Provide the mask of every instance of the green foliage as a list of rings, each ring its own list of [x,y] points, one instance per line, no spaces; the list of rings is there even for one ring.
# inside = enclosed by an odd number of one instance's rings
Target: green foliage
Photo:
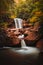
[[[0,14],[1,16],[5,14],[7,14],[9,17],[16,12],[14,10],[15,8],[15,4],[14,0],[1,0],[0,3]]]
[[[6,22],[1,22],[0,25],[1,30],[3,28],[7,28],[8,23]]]
[[[24,20],[29,20],[29,22],[33,22],[31,23],[35,22],[39,21],[37,22],[42,21],[43,17],[43,0],[38,0],[40,1],[34,0],[27,0],[23,2],[24,1],[20,0],[19,4],[17,4],[13,1],[15,0],[10,1],[12,0],[3,0],[1,1],[0,2],[0,7],[2,12],[2,10],[8,13],[7,14],[6,16],[5,14],[7,13],[4,14],[6,17],[8,14],[8,17],[12,16],[13,15],[14,15],[19,18],[26,19]],[[3,16],[3,15],[2,15],[2,16]]]
[[[27,20],[32,10],[30,5],[28,4],[29,2],[27,4],[26,0],[25,2],[19,2],[21,3],[17,6],[19,7],[16,7],[16,16],[23,19]]]
[[[41,16],[38,14],[36,16],[35,12],[42,12],[43,11],[43,7],[42,0],[40,1],[41,0],[38,1],[34,0],[36,1],[32,0],[27,0],[24,2],[21,1],[17,7],[16,6],[15,12],[17,17],[27,20],[31,18],[34,18],[35,15],[35,19],[34,19],[35,21],[37,17],[37,22]],[[33,20],[33,22],[34,22],[34,21]]]

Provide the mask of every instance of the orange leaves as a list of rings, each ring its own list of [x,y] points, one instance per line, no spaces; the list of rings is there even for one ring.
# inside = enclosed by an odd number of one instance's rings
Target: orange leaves
[[[42,12],[40,11],[38,11],[36,12],[35,13],[36,16],[41,16],[42,14]]]

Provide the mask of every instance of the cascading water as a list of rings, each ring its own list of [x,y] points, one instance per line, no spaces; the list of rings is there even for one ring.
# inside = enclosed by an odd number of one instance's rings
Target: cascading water
[[[22,19],[16,18],[13,20],[15,21],[15,25],[16,29],[21,28],[22,28]]]
[[[31,47],[26,46],[25,42],[23,38],[24,38],[24,33],[23,35],[19,35],[18,37],[21,41],[21,48],[17,48],[15,50],[15,48],[11,50],[20,54],[24,54],[25,56],[25,54],[34,55],[32,56],[37,57],[39,53],[39,50],[37,48]],[[18,32],[18,27],[19,29],[23,28],[22,25],[22,19],[16,18],[14,19],[15,25],[15,26]]]
[[[18,63],[18,65],[21,65],[19,63],[22,63],[22,65],[24,65],[25,62],[27,62],[26,64],[28,64],[28,61],[29,61],[29,65],[31,61],[33,63],[33,60],[35,60],[36,63],[36,59],[38,59],[38,57],[40,52],[39,49],[36,48],[35,47],[27,47],[23,38],[24,38],[24,35],[20,35],[17,37],[21,39],[21,48],[18,47],[18,48],[17,47],[15,48],[15,47],[3,47],[3,49],[1,48],[2,51],[2,55],[4,53],[3,58],[5,54],[7,56],[7,54],[8,54],[8,58],[11,55],[13,58],[10,59],[13,59],[14,63],[15,63],[15,60],[17,60],[17,62],[16,63]],[[21,19],[14,19],[15,22],[15,25],[18,32],[18,28],[22,28],[22,20]],[[19,58],[19,63],[18,63],[18,58]],[[14,59],[16,59],[14,60]],[[8,53],[9,53],[9,54]],[[31,60],[30,59],[31,59]]]
[[[15,25],[16,29],[21,28],[19,29],[23,28],[22,25],[22,19],[16,18],[13,20],[15,21]],[[26,46],[25,42],[23,38],[24,38],[24,35],[19,35],[18,38],[21,39],[21,48],[25,48]],[[17,31],[18,31],[18,30],[17,29]]]
[[[38,58],[36,57],[38,56],[40,52],[39,49],[38,49],[34,47],[27,47],[23,38],[24,38],[24,33],[23,35],[19,35],[18,38],[21,39],[21,48],[17,48],[7,47],[2,47],[6,49],[7,48],[9,48],[10,51],[17,52],[18,54],[22,54],[27,56],[27,58],[29,54],[29,59],[31,54],[32,59],[34,57],[34,58]],[[17,33],[18,31],[18,27],[19,29],[23,28],[22,25],[22,19],[16,18],[14,19],[16,30],[17,28]],[[25,57],[25,56],[24,55],[24,57]],[[27,60],[26,59],[26,61],[27,61]],[[32,57],[32,56],[33,56],[33,57]]]

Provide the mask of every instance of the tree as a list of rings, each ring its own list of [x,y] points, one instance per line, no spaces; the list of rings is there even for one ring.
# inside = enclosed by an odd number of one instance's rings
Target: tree
[[[5,14],[11,15],[13,13],[14,15],[14,10],[15,4],[14,0],[1,0],[0,3],[0,14],[2,17],[4,13]]]
[[[41,35],[41,39],[43,35],[43,2],[42,4],[43,0],[38,0],[40,1],[36,1],[33,6],[34,6],[36,7],[32,10],[31,14],[30,19],[29,19],[31,23],[33,22],[34,23],[39,22],[39,26],[40,26],[38,33]]]
[[[8,22],[7,22],[11,16],[15,14],[15,1],[13,0],[1,0],[0,3],[0,27],[4,28],[5,27],[7,26]]]
[[[30,2],[29,1],[27,2],[27,1],[25,1],[23,2],[23,1],[20,2],[19,5],[16,7],[16,15],[17,17],[27,20],[31,12],[31,7],[30,4],[32,3],[31,0],[30,0]],[[30,4],[28,4],[29,2]],[[31,2],[31,3],[30,3]]]

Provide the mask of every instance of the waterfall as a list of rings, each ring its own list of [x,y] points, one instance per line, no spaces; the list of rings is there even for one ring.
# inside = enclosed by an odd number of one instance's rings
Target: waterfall
[[[14,19],[15,23],[15,27],[18,28],[22,28],[22,19],[16,18]]]
[[[22,38],[21,43],[21,48],[25,48],[26,46],[25,42]]]
[[[16,18],[14,20],[16,29],[21,28],[19,29],[23,28],[22,25],[22,19]],[[24,38],[24,35],[19,35],[18,38],[21,39],[21,48],[25,48],[26,46],[25,42],[23,38]]]

